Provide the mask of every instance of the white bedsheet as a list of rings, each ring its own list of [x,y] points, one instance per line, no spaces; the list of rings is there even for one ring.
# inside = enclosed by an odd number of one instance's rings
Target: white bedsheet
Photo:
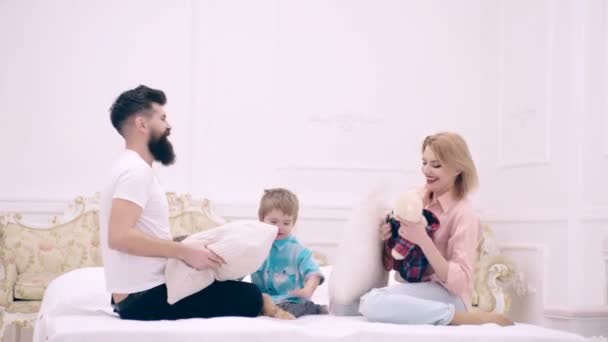
[[[586,341],[581,336],[530,325],[522,324],[504,328],[491,324],[480,326],[446,326],[398,325],[366,322],[362,317],[311,316],[301,318],[294,321],[281,321],[264,317],[252,318],[227,317],[223,318],[146,322],[121,320],[113,313],[109,303],[109,295],[104,290],[103,270],[99,268],[86,268],[70,272],[58,278],[51,283],[46,291],[34,333],[34,342],[110,341],[127,342],[144,341],[148,342],[183,341],[227,342],[248,341],[296,342],[327,341],[335,342],[344,341],[378,342],[415,341],[441,342],[460,341],[522,341],[537,342],[546,341],[563,342]]]

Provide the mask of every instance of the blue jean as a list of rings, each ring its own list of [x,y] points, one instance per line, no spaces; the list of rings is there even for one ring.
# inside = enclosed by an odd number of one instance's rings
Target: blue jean
[[[382,288],[372,290],[363,296],[360,301],[359,312],[369,320],[379,322],[403,324],[421,324],[448,325],[452,320],[456,311],[462,312],[466,311],[466,307],[460,298],[452,294],[441,285],[435,282],[423,282],[421,283],[409,283],[397,284]]]

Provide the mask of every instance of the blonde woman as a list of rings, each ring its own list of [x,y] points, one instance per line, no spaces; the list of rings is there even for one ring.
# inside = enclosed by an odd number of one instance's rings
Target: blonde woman
[[[422,172],[427,180],[422,192],[425,207],[439,218],[440,226],[431,239],[428,235],[423,223],[412,223],[398,217],[401,223],[399,236],[419,246],[430,264],[422,282],[416,283],[402,283],[370,291],[361,298],[359,310],[368,320],[382,322],[402,324],[425,324],[448,325],[494,323],[502,325],[512,325],[510,319],[498,314],[471,312],[470,307],[473,288],[473,265],[476,255],[476,246],[481,233],[480,221],[467,198],[469,194],[478,184],[477,171],[466,143],[462,137],[456,133],[444,132],[425,137],[422,146]],[[380,228],[381,239],[385,241],[391,236],[389,224],[383,224]]]

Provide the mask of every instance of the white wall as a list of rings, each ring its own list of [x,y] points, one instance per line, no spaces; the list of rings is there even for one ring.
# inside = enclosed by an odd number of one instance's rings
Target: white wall
[[[606,177],[608,169],[608,35],[608,4],[604,1],[596,0],[590,2],[583,10],[588,19],[585,34],[585,62],[583,90],[586,105],[582,114],[583,135],[581,145],[581,177],[582,191],[580,195],[580,209],[581,233],[586,238],[579,242],[579,255],[588,262],[583,276],[584,290],[579,289],[585,303],[598,302],[608,304],[608,273],[604,272],[606,266],[601,261],[602,237],[608,240],[608,197],[601,195],[608,187],[608,181]],[[605,276],[603,280],[597,277],[598,273]]]
[[[536,322],[542,313],[542,303],[565,305],[599,304],[605,300],[606,282],[601,264],[601,240],[608,232],[608,204],[604,193],[608,186],[608,113],[606,106],[608,69],[606,63],[608,9],[602,0],[468,1],[281,1],[277,0],[81,2],[64,0],[52,2],[7,0],[0,2],[0,156],[0,211],[55,212],[67,198],[99,190],[109,164],[123,146],[110,124],[107,109],[120,91],[142,83],[165,89],[169,98],[168,107],[178,159],[177,166],[159,169],[168,189],[211,198],[222,214],[231,217],[253,217],[262,188],[282,185],[296,190],[304,204],[298,230],[304,241],[331,253],[349,209],[364,190],[381,180],[399,189],[421,183],[419,144],[424,135],[440,130],[458,130],[467,138],[481,174],[482,190],[475,200],[484,220],[492,225],[509,255],[526,271],[536,292],[514,306]]]
[[[65,1],[15,1],[0,1],[0,91],[1,115],[0,154],[2,158],[2,176],[0,180],[0,198],[42,199],[71,198],[77,194],[92,192],[100,188],[109,164],[122,149],[122,141],[110,125],[108,108],[122,90],[136,86],[141,83],[163,88],[170,94],[169,111],[177,132],[189,126],[191,116],[190,75],[190,1],[157,1],[147,2],[101,1],[95,2]],[[167,180],[169,187],[181,190],[189,189],[190,159],[190,134],[177,134],[173,137],[181,162],[175,166]]]
[[[263,187],[282,185],[298,190],[303,202],[316,205],[349,205],[354,195],[374,179],[386,177],[403,183],[403,175],[417,170],[419,162],[419,145],[423,136],[439,129],[454,128],[466,134],[476,150],[479,146],[479,9],[476,0],[446,5],[443,1],[372,3],[368,1],[265,1],[198,2],[194,9],[198,17],[194,29],[194,94],[196,94],[195,143],[193,191],[213,198],[222,203],[256,203]],[[409,178],[406,183],[420,182],[420,177]]]
[[[532,285],[535,301],[525,298],[521,305],[526,307],[525,312],[535,311],[528,317],[533,321],[541,320],[542,310],[536,303],[568,303],[568,236],[568,209],[570,205],[568,189],[568,146],[572,145],[567,123],[568,114],[572,107],[572,90],[567,88],[572,83],[567,81],[573,64],[563,46],[568,46],[572,37],[562,26],[568,24],[568,18],[559,18],[565,4],[548,1],[491,1],[483,3],[482,28],[482,71],[482,130],[483,198],[482,205],[485,219],[496,229],[498,240],[509,247],[527,243],[531,249],[524,250],[516,248],[508,251],[515,260],[518,254],[537,252],[528,258],[536,261],[535,268],[528,268],[527,278],[538,272],[544,276],[536,278],[540,283]],[[522,257],[520,268],[526,262]],[[516,301],[516,309],[521,302]]]
[[[606,94],[607,7],[604,1],[490,1],[482,3],[482,129],[484,180],[482,208],[486,218],[495,228],[501,241],[516,248],[506,249],[507,253],[525,255],[531,249],[518,249],[516,245],[529,244],[543,262],[537,272],[544,273],[535,286],[537,299],[549,306],[560,305],[580,306],[606,303],[606,279],[601,257],[601,244],[608,231],[608,206],[603,193],[608,186],[605,176],[608,166],[605,150],[607,115]],[[542,310],[537,307],[532,320],[539,321]],[[515,306],[530,306],[529,297],[527,302],[516,302]]]

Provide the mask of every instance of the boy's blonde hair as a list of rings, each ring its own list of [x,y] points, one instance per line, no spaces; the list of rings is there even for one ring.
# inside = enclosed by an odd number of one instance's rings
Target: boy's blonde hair
[[[267,214],[274,209],[279,210],[285,214],[293,217],[294,223],[297,220],[299,208],[299,202],[297,196],[292,192],[283,188],[275,188],[271,189],[265,189],[259,205],[258,214],[260,221],[263,221]]]
[[[422,146],[422,153],[428,147],[432,150],[435,155],[442,163],[451,168],[455,169],[459,173],[455,180],[455,193],[458,200],[463,198],[478,186],[478,176],[476,167],[468,147],[465,141],[459,134],[451,132],[443,132],[428,136],[424,140]]]

